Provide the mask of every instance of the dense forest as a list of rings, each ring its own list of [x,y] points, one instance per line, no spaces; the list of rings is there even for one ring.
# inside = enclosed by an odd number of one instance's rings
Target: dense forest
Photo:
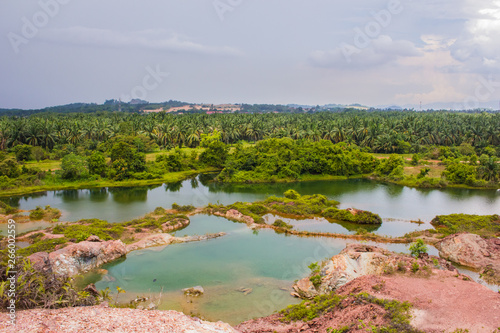
[[[0,118],[0,148],[4,150],[19,144],[26,144],[43,147],[50,150],[66,144],[94,149],[100,144],[118,135],[144,136],[163,148],[176,146],[197,147],[200,143],[202,133],[206,134],[217,130],[221,133],[223,142],[227,144],[232,144],[242,140],[257,141],[267,138],[275,138],[308,139],[314,141],[324,139],[336,143],[343,142],[369,148],[372,152],[395,153],[419,152],[422,145],[458,146],[463,143],[468,143],[478,149],[500,145],[500,113],[487,113],[469,114],[449,112],[422,113],[418,112],[374,112],[351,111],[342,113],[324,112],[309,114],[222,114],[210,115],[202,114],[177,116],[164,113],[147,114],[113,113],[105,112],[90,114],[75,113],[65,114],[42,113],[27,117],[5,116]]]
[[[222,171],[216,180],[227,182],[292,181],[313,175],[348,176],[363,175],[396,181],[416,186],[444,186],[448,184],[465,184],[469,186],[498,186],[500,145],[500,113],[417,112],[409,111],[350,111],[341,112],[238,114],[195,114],[173,115],[162,112],[149,114],[108,112],[86,113],[40,113],[27,116],[0,116],[0,188],[5,189],[22,186],[56,185],[62,182],[106,179],[114,181],[160,179],[168,173],[211,169]],[[405,175],[404,166],[418,166],[423,159],[436,160],[445,167],[439,177],[428,177],[430,168],[421,168],[419,175]],[[44,169],[29,161],[61,161],[56,171]],[[398,154],[382,160],[375,153]]]

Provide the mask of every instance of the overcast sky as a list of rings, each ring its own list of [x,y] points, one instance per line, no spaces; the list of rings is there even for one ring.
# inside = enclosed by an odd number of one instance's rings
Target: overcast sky
[[[498,107],[500,96],[500,0],[358,0],[353,1],[321,0],[46,0],[38,1],[0,0],[0,108],[36,108],[76,102],[101,102],[113,98],[126,100],[135,97],[157,102],[171,99],[203,103],[296,103],[300,104],[357,103],[368,105],[413,105],[446,102],[473,107],[487,103]]]

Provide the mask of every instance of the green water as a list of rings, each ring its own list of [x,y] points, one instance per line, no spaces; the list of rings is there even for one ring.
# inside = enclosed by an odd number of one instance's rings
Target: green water
[[[107,275],[88,274],[82,284],[96,282],[96,288],[116,290],[117,286],[126,290],[126,294],[120,294],[120,301],[126,301],[139,295],[144,296],[153,295],[157,297],[162,292],[160,309],[172,309],[203,317],[210,320],[221,320],[234,324],[259,316],[266,316],[298,301],[290,295],[292,282],[308,275],[309,271],[307,267],[311,262],[321,261],[339,253],[351,241],[322,238],[303,238],[278,234],[271,230],[251,231],[245,224],[234,223],[220,217],[201,215],[191,217],[191,224],[183,230],[177,232],[177,236],[204,234],[210,232],[226,231],[227,235],[221,238],[201,242],[178,244],[132,252],[123,260],[104,266],[108,271]],[[205,294],[199,298],[185,297],[180,289],[201,285],[205,290]],[[380,245],[397,252],[407,252],[406,245]],[[242,288],[251,288],[252,292],[247,295],[238,290]]]

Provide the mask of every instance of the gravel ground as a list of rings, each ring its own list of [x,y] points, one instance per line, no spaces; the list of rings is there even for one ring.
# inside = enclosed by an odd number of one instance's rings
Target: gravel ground
[[[151,332],[186,333],[200,332],[205,333],[232,333],[236,332],[230,325],[222,322],[212,323],[192,318],[175,311],[152,311],[95,306],[91,307],[68,308],[55,310],[36,309],[18,312],[17,324],[14,328],[8,324],[7,314],[0,312],[0,332],[25,333],[50,333],[55,332],[60,333],[72,332],[76,333],[91,332],[136,332],[147,333]]]

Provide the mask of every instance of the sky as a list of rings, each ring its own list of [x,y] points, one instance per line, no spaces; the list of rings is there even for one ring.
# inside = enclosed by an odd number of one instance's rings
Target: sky
[[[102,103],[106,100],[139,98],[153,102],[176,100],[195,103],[252,103],[321,105],[358,103],[371,106],[439,106],[461,109],[489,106],[498,109],[500,100],[500,0],[361,0],[349,1],[327,0],[58,0],[0,0],[0,108],[37,108],[79,102]]]

